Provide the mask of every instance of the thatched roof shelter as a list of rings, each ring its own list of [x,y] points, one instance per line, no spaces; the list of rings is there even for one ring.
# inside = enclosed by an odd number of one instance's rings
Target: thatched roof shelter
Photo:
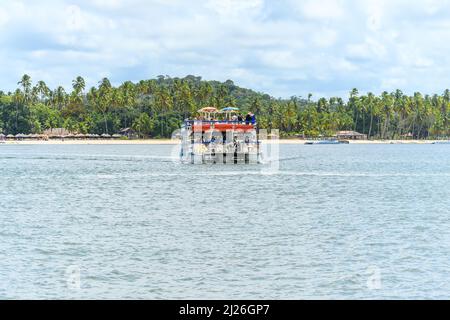
[[[67,129],[63,128],[51,128],[53,129],[48,129],[44,131],[44,134],[50,137],[59,137],[66,136],[72,134]]]
[[[360,132],[350,131],[339,131],[336,133],[336,137],[339,139],[361,140],[365,140],[367,139],[367,135],[359,133]]]

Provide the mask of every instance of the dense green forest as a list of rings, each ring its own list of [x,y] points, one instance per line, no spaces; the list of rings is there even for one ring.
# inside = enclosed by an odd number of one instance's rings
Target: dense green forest
[[[311,94],[306,97],[292,97],[288,99],[276,99],[267,94],[257,92],[236,86],[231,79],[225,82],[211,81],[203,81],[201,77],[189,76],[182,78],[173,78],[166,76],[159,76],[155,79],[145,80],[135,83],[128,81],[117,87],[112,86],[107,78],[102,79],[96,87],[86,88],[83,77],[77,77],[72,83],[72,88],[69,93],[61,86],[51,90],[42,80],[33,85],[31,77],[25,74],[18,83],[18,88],[13,92],[0,92],[0,133],[9,134],[28,133],[41,133],[47,129],[63,127],[74,133],[116,134],[123,128],[131,127],[142,136],[148,136],[157,138],[170,136],[173,131],[179,127],[183,119],[195,116],[198,109],[207,106],[222,108],[226,106],[239,107],[243,114],[251,110],[257,117],[259,128],[278,128],[284,137],[299,135],[310,137],[331,136],[338,130],[354,130],[366,134],[373,139],[392,139],[408,136],[421,139],[449,136],[450,104],[450,91],[446,90],[442,95],[424,95],[417,92],[412,96],[405,95],[399,90],[390,93],[384,92],[378,96],[371,93],[360,95],[357,89],[352,89],[347,102],[339,97],[313,99]]]

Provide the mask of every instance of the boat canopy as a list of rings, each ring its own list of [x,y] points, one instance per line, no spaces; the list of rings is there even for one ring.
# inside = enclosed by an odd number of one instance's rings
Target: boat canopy
[[[239,110],[239,108],[233,107],[227,107],[222,109],[219,111],[223,113],[232,112],[238,112]]]
[[[200,113],[217,113],[219,112],[217,108],[213,107],[205,107],[197,111]]]

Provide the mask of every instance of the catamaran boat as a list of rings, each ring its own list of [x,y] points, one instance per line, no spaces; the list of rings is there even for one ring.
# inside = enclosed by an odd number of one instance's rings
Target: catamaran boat
[[[183,163],[202,164],[208,163],[215,164],[252,164],[261,163],[261,153],[258,129],[256,123],[256,119],[243,121],[235,114],[240,110],[234,107],[227,107],[219,111],[219,110],[213,107],[206,107],[197,111],[201,119],[189,120],[185,120],[181,129],[181,145],[180,158]]]
[[[262,158],[260,145],[256,124],[252,124],[233,120],[185,120],[181,129],[181,145],[180,158],[183,163],[200,164],[254,164],[261,163]]]

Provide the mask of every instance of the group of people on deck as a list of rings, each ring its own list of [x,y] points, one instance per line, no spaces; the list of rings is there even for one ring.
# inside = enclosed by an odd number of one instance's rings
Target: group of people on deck
[[[250,112],[245,116],[245,121],[244,119],[244,118],[241,114],[235,115],[233,115],[231,119],[232,121],[236,121],[240,123],[244,122],[248,125],[249,124],[255,125],[256,123],[256,115]]]
[[[242,114],[236,114],[231,117],[231,121],[239,123],[244,123],[247,125],[251,124],[254,125],[256,124],[256,115],[250,112],[244,117]],[[202,116],[198,116],[200,117],[196,117],[192,120],[196,121],[198,120],[202,121],[206,120],[207,121],[221,121],[216,118],[206,118]],[[186,122],[190,119],[185,119]]]

